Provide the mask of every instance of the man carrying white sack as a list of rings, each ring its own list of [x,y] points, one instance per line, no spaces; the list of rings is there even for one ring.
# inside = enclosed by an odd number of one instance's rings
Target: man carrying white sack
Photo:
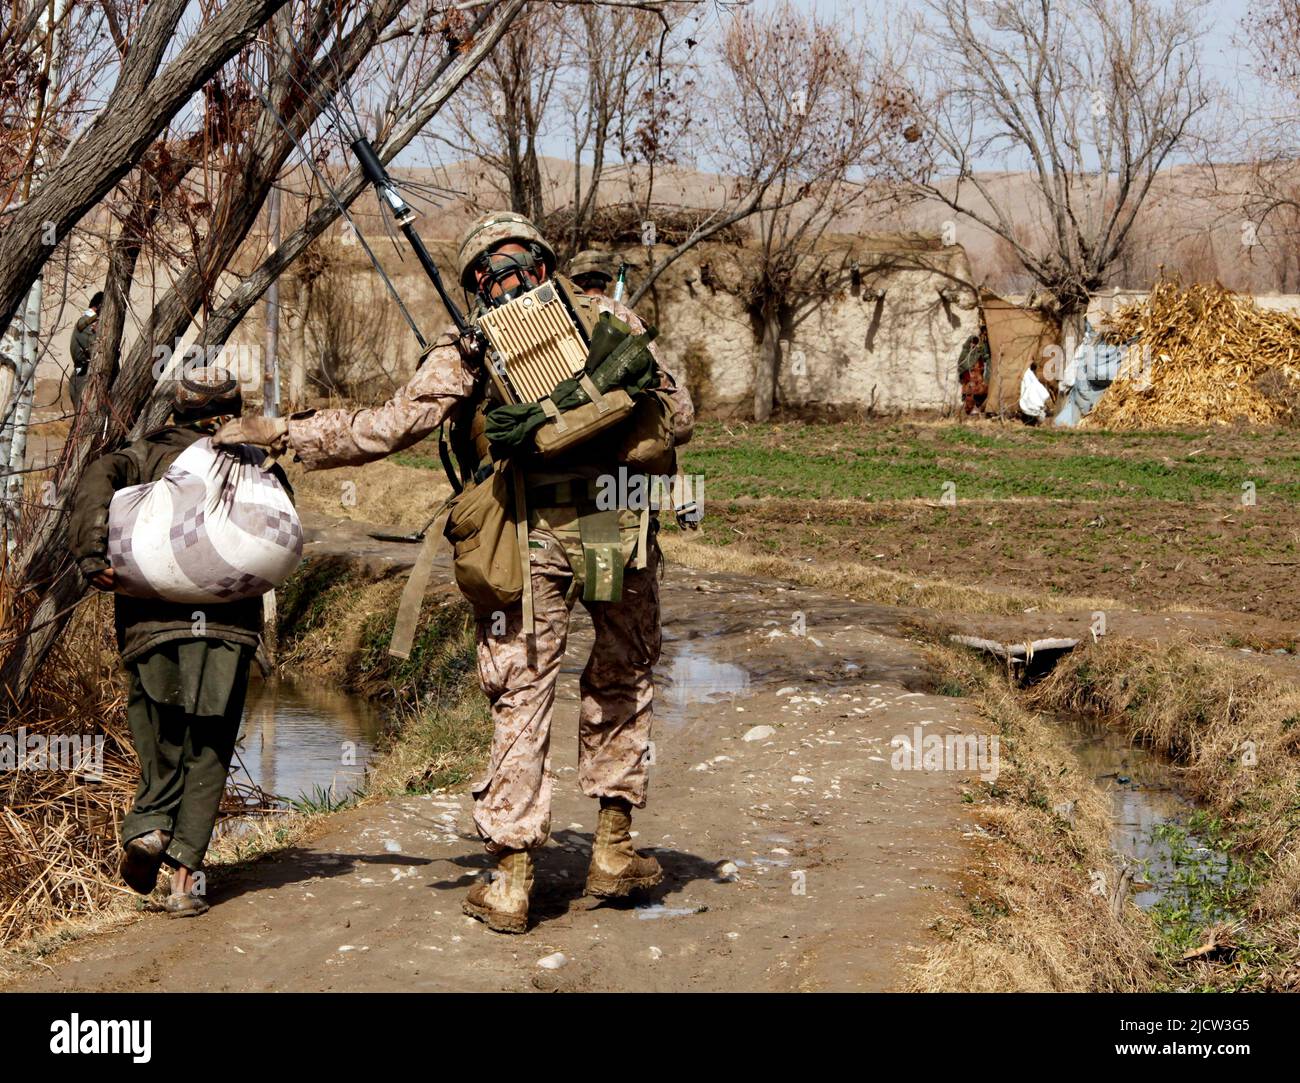
[[[219,603],[175,602],[120,594],[109,559],[109,506],[118,489],[159,481],[182,452],[242,411],[242,400],[237,382],[222,368],[193,369],[174,385],[173,423],[90,465],[75,494],[71,524],[72,550],[82,573],[98,589],[114,592],[117,641],[129,678],[127,718],[142,772],[133,807],[123,820],[121,874],[127,884],[143,895],[152,892],[162,863],[174,870],[165,909],[175,916],[194,916],[208,909],[198,873],[212,835],[240,725],[251,663],[260,639],[263,601],[257,596]],[[271,470],[290,497],[293,491],[277,465]]]

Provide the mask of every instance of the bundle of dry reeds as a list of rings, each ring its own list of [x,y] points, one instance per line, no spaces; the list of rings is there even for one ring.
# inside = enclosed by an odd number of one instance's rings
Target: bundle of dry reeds
[[[111,639],[111,600],[96,598],[85,603],[65,636],[44,665],[21,709],[7,710],[0,732],[35,748],[38,739],[104,737],[101,777],[95,782],[78,773],[30,766],[0,772],[0,941],[6,943],[59,919],[96,912],[129,890],[116,879],[117,827],[134,791],[138,770],[125,720],[125,697],[116,674],[118,661]]]
[[[1300,419],[1300,315],[1260,308],[1248,297],[1236,294],[1215,283],[1184,286],[1175,278],[1162,278],[1144,303],[1126,306],[1113,313],[1102,328],[1111,342],[1127,342],[1136,337],[1121,366],[1119,376],[1084,421],[1088,426],[1110,428],[1149,428],[1244,421],[1265,424],[1288,424]]]

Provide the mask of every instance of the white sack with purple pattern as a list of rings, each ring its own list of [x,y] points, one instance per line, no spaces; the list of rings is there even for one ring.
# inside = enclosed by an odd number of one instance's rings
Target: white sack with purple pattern
[[[247,445],[218,450],[204,437],[183,451],[159,481],[120,489],[109,504],[108,559],[114,570],[117,590],[127,595],[181,602],[226,602],[265,594],[285,581],[301,562],[303,543],[301,523],[289,497],[275,475],[263,468],[267,453]]]

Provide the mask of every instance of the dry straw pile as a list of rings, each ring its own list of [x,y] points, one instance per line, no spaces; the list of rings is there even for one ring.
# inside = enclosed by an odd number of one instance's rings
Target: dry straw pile
[[[90,915],[129,892],[116,878],[116,830],[133,793],[138,770],[125,723],[124,696],[115,674],[115,653],[108,638],[110,601],[93,597],[45,665],[21,710],[6,709],[0,732],[12,739],[20,738],[30,751],[51,739],[104,737],[101,780],[92,781],[78,773],[30,766],[0,773],[0,945],[38,930],[59,918]]]
[[[1259,308],[1250,298],[1235,294],[1216,283],[1183,286],[1175,279],[1160,279],[1145,303],[1120,308],[1103,327],[1110,341],[1123,342],[1138,338],[1123,361],[1118,377],[1086,419],[1088,426],[1116,429],[1245,422],[1283,425],[1300,420],[1300,316]]]

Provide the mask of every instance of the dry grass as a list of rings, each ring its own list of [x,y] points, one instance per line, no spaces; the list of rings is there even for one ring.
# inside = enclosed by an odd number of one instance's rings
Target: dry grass
[[[1186,638],[1162,645],[1107,637],[1067,657],[1033,693],[1030,703],[1044,709],[1094,713],[1135,741],[1147,743],[1179,765],[1181,784],[1189,795],[1244,831],[1241,841],[1251,848],[1276,853],[1290,846],[1300,821],[1300,688],[1261,665],[1200,648]]]
[[[8,712],[2,732],[16,739],[22,736],[104,738],[102,780],[94,782],[62,770],[14,770],[0,772],[0,925],[0,945],[57,921],[95,914],[131,895],[116,879],[117,829],[134,793],[138,769],[125,718],[125,696],[116,675],[116,653],[110,635],[111,602],[97,597],[85,605],[43,668],[23,709]]]
[[[940,579],[928,579],[858,563],[814,563],[748,553],[732,548],[700,544],[678,534],[660,534],[662,548],[669,559],[702,571],[743,574],[796,582],[802,585],[849,596],[854,600],[956,613],[1015,614],[1033,608],[1050,612],[1123,608],[1115,599],[1050,596],[1010,590],[1000,591],[964,585]]]
[[[404,576],[380,580],[354,579],[346,562],[332,559],[305,566],[283,589],[279,612],[281,641],[277,664],[280,672],[297,678],[308,677],[350,691],[375,691],[356,687],[356,669],[363,646],[363,634],[374,620],[384,617],[391,623],[404,583]]]
[[[1104,428],[1160,428],[1179,425],[1223,424],[1241,421],[1271,424],[1292,423],[1296,398],[1300,393],[1300,316],[1259,308],[1250,298],[1230,292],[1217,283],[1181,286],[1176,279],[1160,279],[1145,303],[1124,307],[1110,317],[1105,328],[1112,341],[1126,341],[1139,335],[1116,380],[1084,422],[1086,426]]]
[[[1109,843],[1111,824],[1109,804],[1073,755],[1059,727],[1018,706],[1002,675],[966,651],[936,645],[929,652],[933,665],[947,680],[957,682],[977,698],[982,713],[1000,736],[1000,774],[993,785],[981,784],[974,798],[981,837],[976,844],[980,855],[966,877],[967,912],[960,920],[946,920],[937,927],[941,940],[911,972],[910,988],[923,991],[1134,991],[1152,987],[1160,968],[1151,946],[1150,920],[1131,902],[1124,903],[1117,919],[1109,899],[1093,890],[1097,871],[1111,889],[1118,877]]]
[[[384,703],[392,711],[391,740],[365,782],[364,800],[448,787],[466,780],[485,754],[492,734],[487,704],[477,686],[473,625],[469,608],[450,584],[434,585],[426,596],[410,658],[402,663],[386,654],[404,580],[358,580],[345,562],[314,562],[287,584],[282,669],[308,675]]]

